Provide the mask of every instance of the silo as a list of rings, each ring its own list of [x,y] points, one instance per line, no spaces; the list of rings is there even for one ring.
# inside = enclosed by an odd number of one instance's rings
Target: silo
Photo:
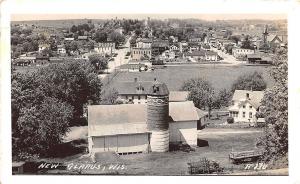
[[[151,86],[148,92],[147,101],[147,122],[148,130],[152,131],[151,132],[151,134],[150,143],[151,151],[156,152],[167,152],[169,149],[169,92],[167,86],[163,83],[158,82],[155,80]]]

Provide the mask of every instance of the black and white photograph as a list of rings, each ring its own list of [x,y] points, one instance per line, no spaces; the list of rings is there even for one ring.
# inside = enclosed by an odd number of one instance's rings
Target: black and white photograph
[[[5,160],[11,164],[8,169],[12,177],[25,176],[95,176],[265,176],[289,176],[290,172],[289,97],[289,79],[288,75],[290,59],[288,55],[290,35],[288,12],[232,13],[157,13],[116,13],[9,13],[9,45],[4,47],[1,42],[1,51],[9,53],[9,86],[6,90],[10,95],[9,104],[1,104],[2,114],[7,108],[9,122],[0,121],[10,126],[9,138],[1,140],[1,145],[9,139],[11,160]]]

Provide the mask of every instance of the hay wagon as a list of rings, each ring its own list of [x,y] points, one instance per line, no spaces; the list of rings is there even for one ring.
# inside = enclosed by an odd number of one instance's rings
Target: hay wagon
[[[232,151],[229,155],[229,158],[232,162],[236,164],[245,162],[249,162],[258,160],[264,153],[264,151],[262,150],[252,150],[250,151],[233,152]]]

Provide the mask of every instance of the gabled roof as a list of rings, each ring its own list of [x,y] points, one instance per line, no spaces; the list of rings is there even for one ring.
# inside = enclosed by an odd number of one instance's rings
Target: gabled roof
[[[235,90],[232,100],[235,101],[243,101],[247,100],[250,103],[256,108],[257,108],[261,105],[261,101],[264,95],[264,91],[259,91],[243,90]],[[249,99],[247,99],[247,95],[246,97],[247,92],[249,95]]]
[[[281,43],[283,41],[277,36],[279,35],[274,35],[272,34],[268,36],[267,39],[268,42],[272,42],[273,40],[277,38]]]
[[[125,95],[144,94],[148,94],[148,91],[147,91],[153,83],[153,81],[138,81],[136,82],[132,81],[128,81],[126,82],[119,82],[117,86],[117,90],[120,95]],[[140,86],[144,88],[144,90],[142,91],[136,89]]]
[[[183,102],[169,102],[169,114],[172,120],[176,122],[181,121],[189,121],[198,120],[200,119],[197,112],[193,102],[191,101],[187,101]]]
[[[126,134],[145,133],[149,131],[147,128],[147,104],[122,104],[120,105],[96,105],[88,106],[88,131],[89,136],[102,136],[109,135]],[[175,121],[193,121],[200,120],[196,109],[192,101],[187,101],[185,102],[169,102],[169,114],[171,123]]]

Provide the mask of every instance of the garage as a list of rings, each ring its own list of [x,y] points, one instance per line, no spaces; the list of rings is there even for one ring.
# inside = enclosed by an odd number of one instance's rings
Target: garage
[[[111,151],[119,153],[125,153],[144,152],[148,152],[149,138],[149,134],[147,133],[143,133],[139,134],[136,134],[118,135],[111,136],[95,137],[92,138],[93,144],[92,150],[99,152]]]

